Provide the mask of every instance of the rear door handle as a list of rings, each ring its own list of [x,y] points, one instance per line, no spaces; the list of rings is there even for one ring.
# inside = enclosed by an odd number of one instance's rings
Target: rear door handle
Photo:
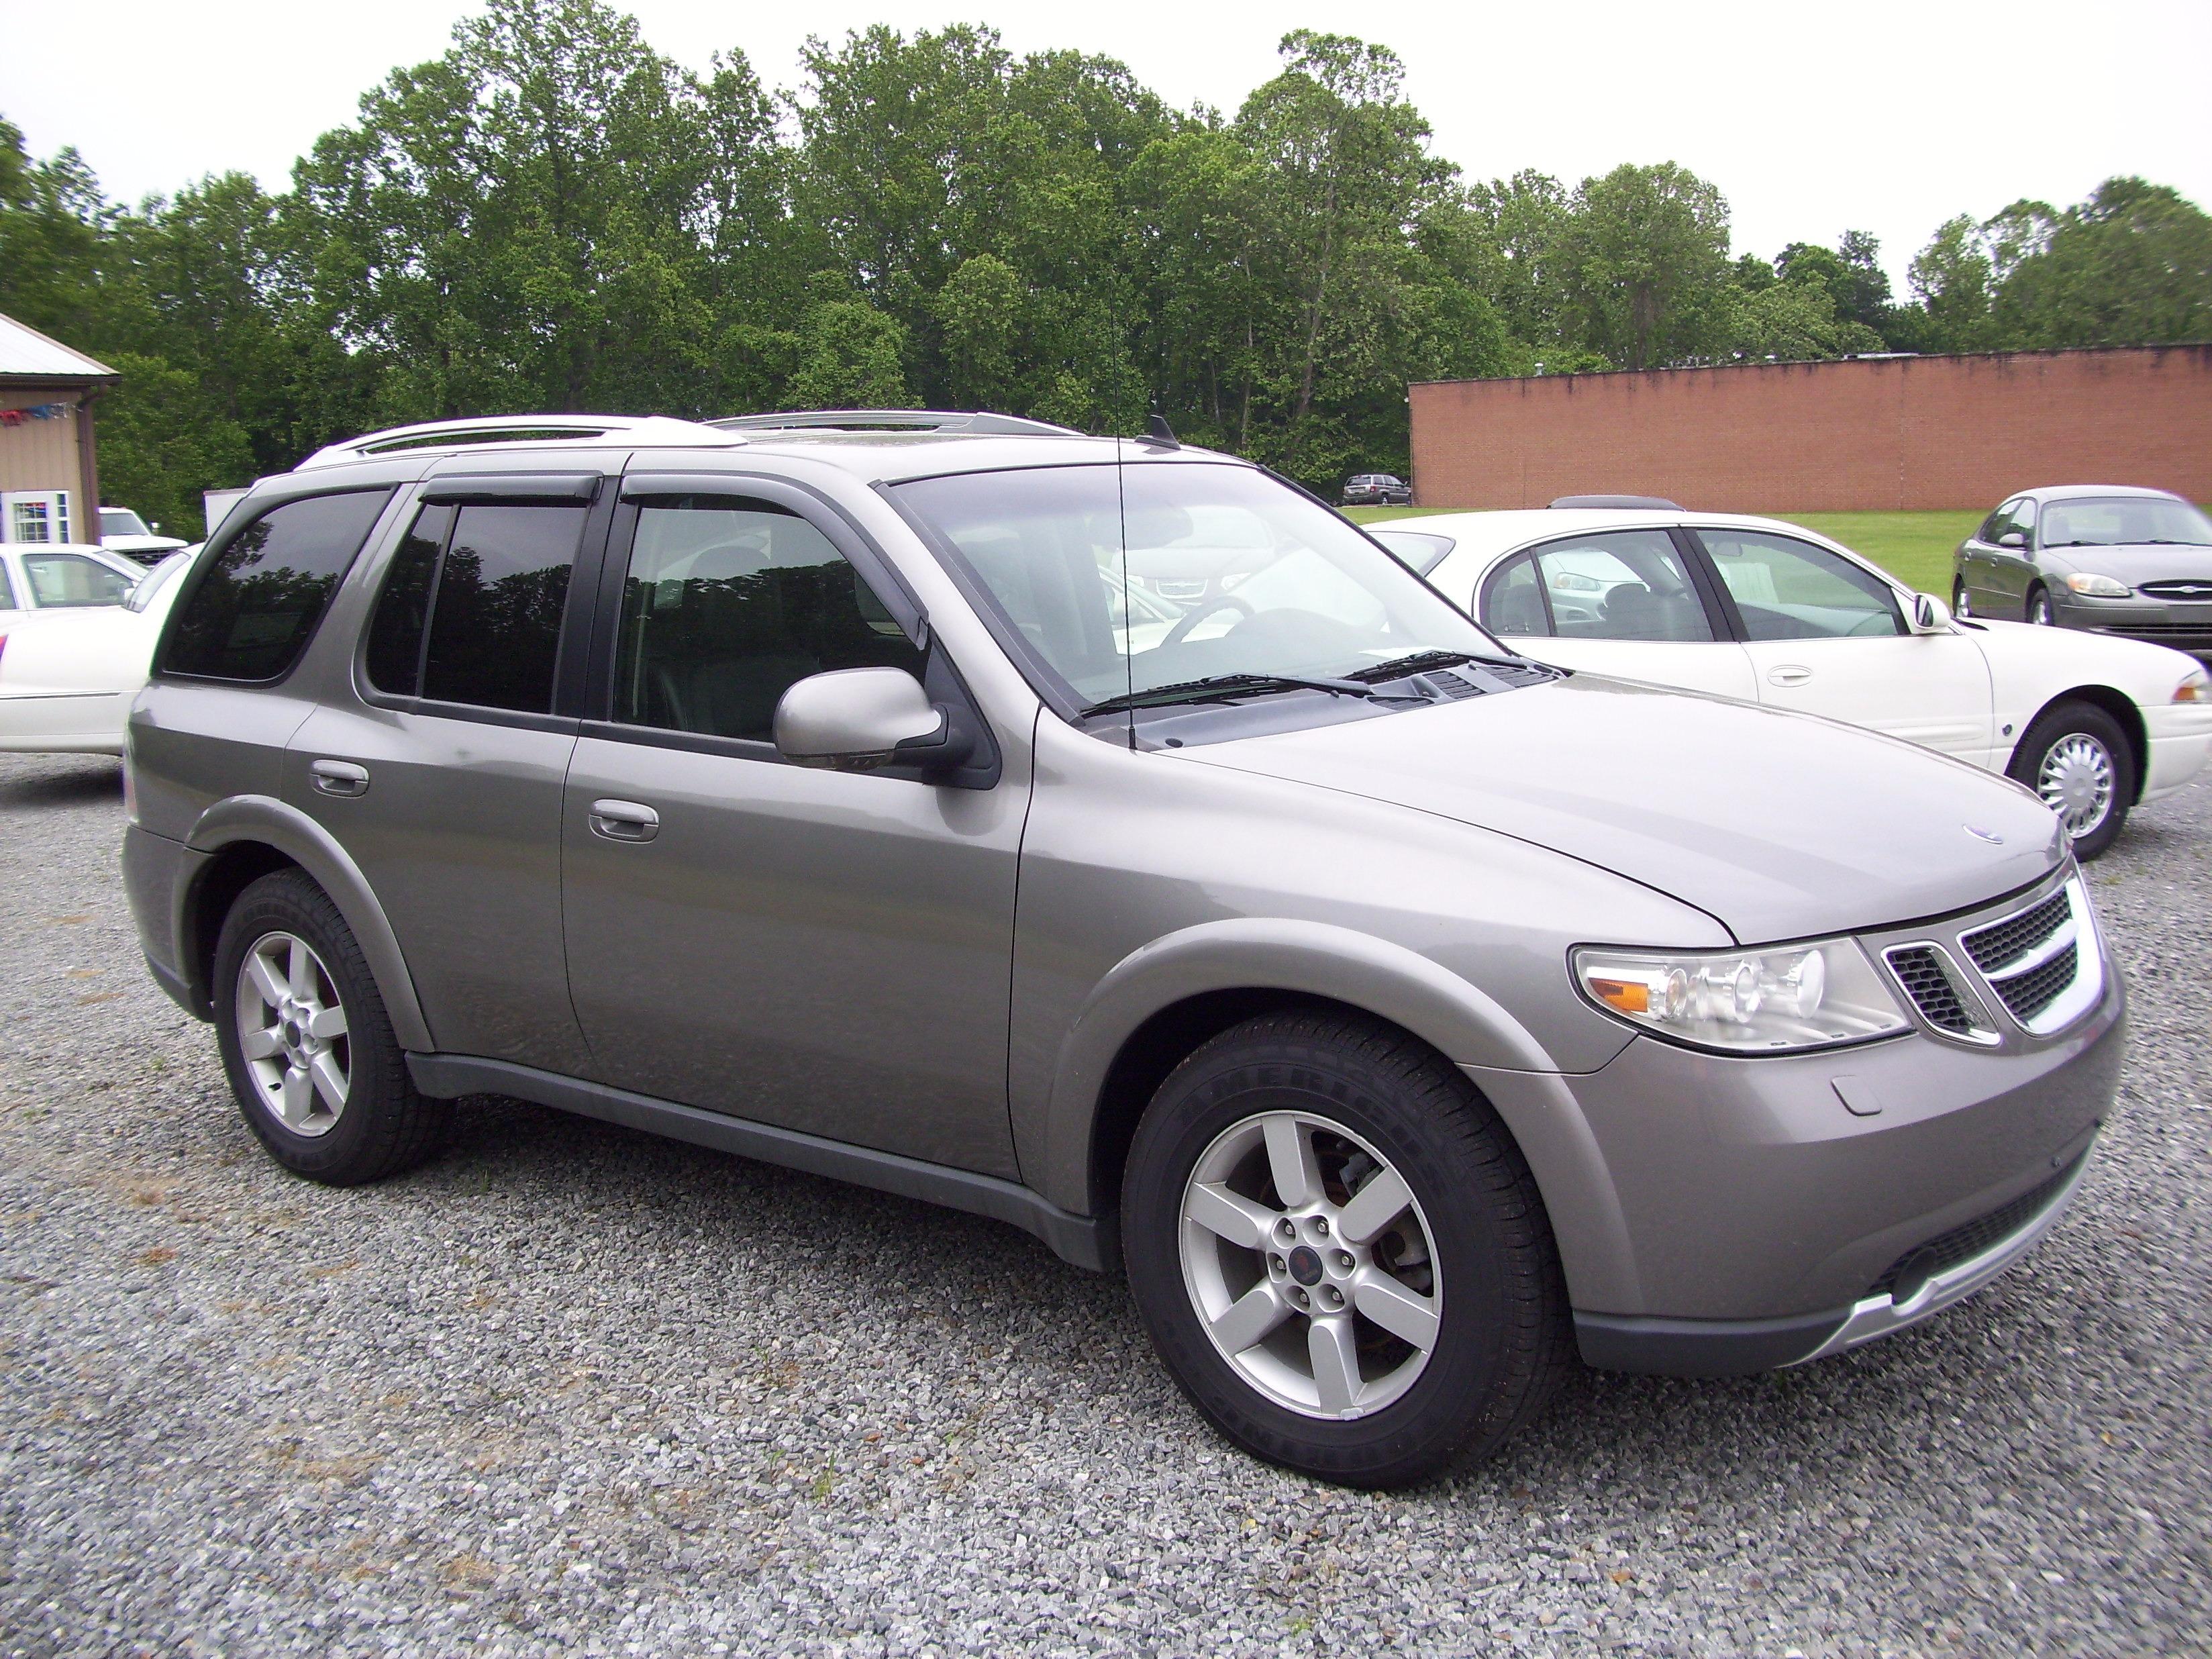
[[[624,842],[649,842],[657,836],[660,822],[656,810],[639,803],[605,798],[592,804],[589,818],[591,831],[605,839]]]
[[[363,766],[347,762],[325,758],[313,761],[309,769],[313,787],[325,795],[349,798],[365,795],[369,787],[369,774]]]
[[[1813,678],[1813,671],[1802,665],[1785,665],[1773,667],[1768,674],[1770,683],[1778,687],[1791,688],[1802,685]]]

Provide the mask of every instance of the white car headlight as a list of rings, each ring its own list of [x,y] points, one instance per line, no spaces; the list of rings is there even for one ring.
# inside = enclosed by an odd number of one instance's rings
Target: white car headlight
[[[2064,579],[2066,586],[2075,593],[2091,597],[2123,598],[2130,596],[2132,590],[2127,586],[2107,575],[2094,573],[2076,572],[2068,574]]]
[[[1846,938],[1775,949],[1691,954],[1657,953],[1586,947],[1572,952],[1573,974],[1579,988],[1598,1006],[1642,1030],[1689,1046],[1743,1054],[1764,1054],[1821,1048],[1902,1032],[1910,1028],[1902,1010],[1857,943]]]

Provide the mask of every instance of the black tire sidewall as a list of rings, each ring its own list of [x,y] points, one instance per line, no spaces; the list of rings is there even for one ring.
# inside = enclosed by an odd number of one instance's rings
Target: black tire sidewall
[[[2122,728],[2107,711],[2087,702],[2064,703],[2038,719],[2017,746],[2007,775],[2033,792],[2045,757],[2063,738],[2078,732],[2094,738],[2106,750],[2114,769],[2114,796],[2105,822],[2089,836],[2070,842],[2076,858],[2085,861],[2098,857],[2112,845],[2124,828],[2137,786],[2134,753]]]
[[[331,901],[312,881],[297,872],[283,872],[262,878],[245,889],[226,917],[216,942],[210,990],[222,1060],[243,1118],[270,1154],[293,1172],[331,1184],[349,1185],[385,1173],[393,1114],[406,1108],[402,1091],[411,1091],[380,995],[356,942]],[[283,1123],[263,1102],[242,1053],[236,1010],[238,974],[252,946],[271,932],[289,933],[305,940],[320,958],[338,994],[348,1023],[349,1073],[347,1106],[331,1129],[320,1136],[304,1136]]]
[[[1252,1042],[1210,1044],[1164,1084],[1133,1146],[1124,1191],[1122,1246],[1126,1268],[1150,1334],[1171,1374],[1196,1407],[1233,1439],[1272,1462],[1356,1486],[1402,1486],[1434,1472],[1475,1443],[1500,1438],[1519,1421],[1521,1398],[1510,1384],[1510,1358],[1500,1340],[1515,1318],[1502,1262],[1512,1245],[1490,1203],[1489,1171],[1446,1127],[1428,1121],[1433,1109],[1401,1098],[1376,1071],[1317,1045]],[[1444,1313],[1438,1340],[1424,1370],[1403,1396],[1374,1415],[1345,1421],[1311,1418],[1271,1401],[1222,1356],[1204,1328],[1184,1283],[1179,1246],[1182,1194],[1200,1156],[1225,1128],[1261,1112],[1291,1109],[1332,1119],[1376,1148],[1407,1182],[1422,1209],[1444,1291]],[[1294,1059],[1278,1051],[1304,1048]]]

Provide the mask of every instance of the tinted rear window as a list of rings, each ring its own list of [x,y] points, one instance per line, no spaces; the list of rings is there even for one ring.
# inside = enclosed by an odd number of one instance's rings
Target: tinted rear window
[[[297,660],[343,573],[357,553],[391,493],[383,489],[307,498],[280,504],[252,520],[201,570],[182,604],[161,666],[165,672],[234,681],[268,681],[283,676]]]

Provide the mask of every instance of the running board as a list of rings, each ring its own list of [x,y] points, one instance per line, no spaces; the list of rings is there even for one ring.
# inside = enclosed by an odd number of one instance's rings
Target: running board
[[[1106,1271],[1119,1255],[1111,1223],[1060,1209],[1025,1186],[1009,1181],[676,1103],[505,1061],[453,1054],[410,1053],[405,1057],[416,1087],[426,1095],[444,1099],[478,1094],[509,1097],[774,1164],[921,1200],[1008,1223],[1041,1239],[1068,1263],[1094,1271]]]

